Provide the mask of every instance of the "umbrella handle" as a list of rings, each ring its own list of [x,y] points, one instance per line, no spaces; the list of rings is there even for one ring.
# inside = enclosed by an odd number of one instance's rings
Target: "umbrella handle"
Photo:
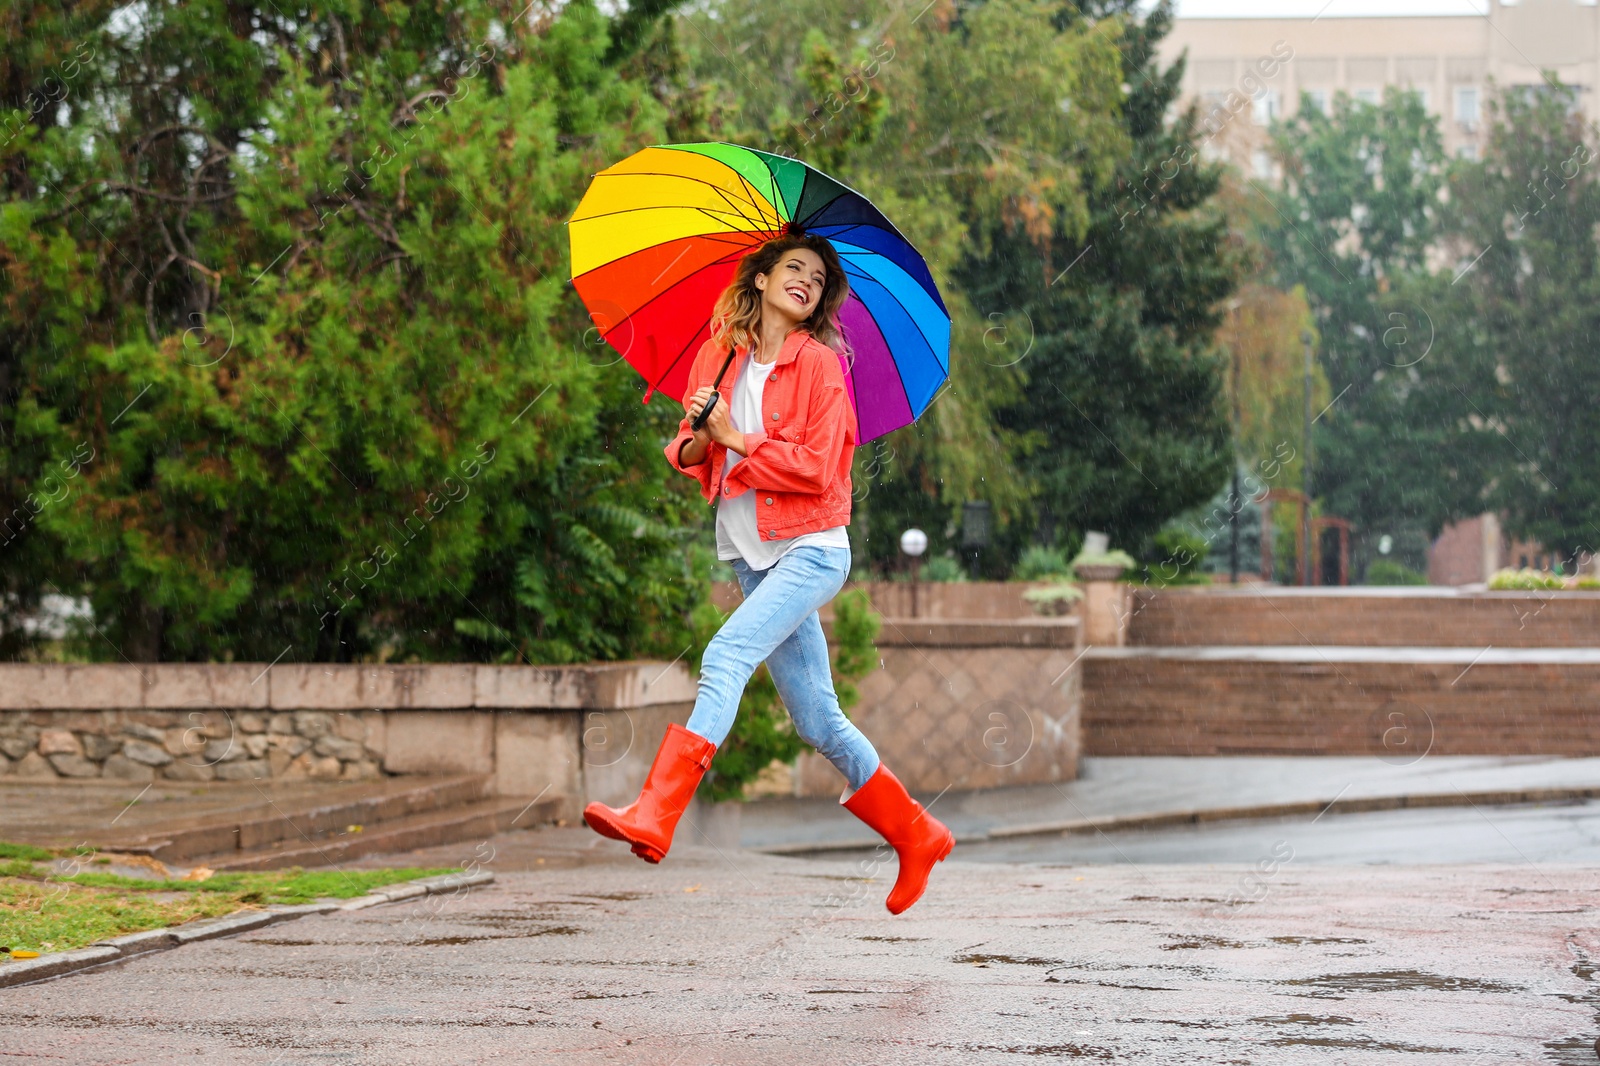
[[[696,432],[701,430],[720,398],[719,389],[724,376],[735,355],[735,349],[731,348],[716,377],[713,390],[705,406],[697,417],[691,422],[691,429]]]
[[[700,431],[704,426],[710,414],[720,398],[720,394],[714,390],[709,396],[706,404],[700,413],[691,423],[691,429],[696,432]]]

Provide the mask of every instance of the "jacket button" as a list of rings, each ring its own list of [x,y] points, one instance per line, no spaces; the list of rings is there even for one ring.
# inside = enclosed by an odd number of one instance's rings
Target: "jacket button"
[[[776,530],[769,530],[769,537],[776,537],[777,533]]]
[[[770,506],[773,505],[774,500],[770,497],[766,499],[766,505]]]
[[[772,412],[772,420],[778,420],[779,416],[779,412]]]

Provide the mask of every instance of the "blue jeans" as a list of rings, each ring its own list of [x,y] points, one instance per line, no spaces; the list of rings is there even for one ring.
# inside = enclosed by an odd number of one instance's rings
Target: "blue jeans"
[[[842,712],[833,686],[827,645],[817,611],[839,592],[850,572],[850,549],[802,545],[787,552],[769,570],[755,571],[741,560],[731,562],[745,598],[708,645],[702,660],[697,699],[686,728],[720,747],[734,722],[745,685],[764,660],[799,736],[822,754],[843,774],[852,790],[861,788],[879,767],[879,757],[870,742]]]

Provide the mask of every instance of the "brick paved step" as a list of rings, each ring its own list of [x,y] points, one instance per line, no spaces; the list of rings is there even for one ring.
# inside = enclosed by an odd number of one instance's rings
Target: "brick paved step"
[[[1128,643],[1135,646],[1268,645],[1488,647],[1600,647],[1600,591],[1470,592],[1446,588],[1282,588],[1261,586],[1238,589],[1219,588],[1135,589]]]
[[[206,864],[217,870],[261,870],[300,866],[310,868],[336,864],[365,855],[397,853],[424,847],[486,839],[511,828],[530,828],[554,819],[564,798],[559,796],[540,797],[498,797],[444,810],[427,812],[364,827],[359,833],[334,832],[310,839],[287,840],[259,848],[206,859]]]
[[[1600,649],[1456,649],[1281,646],[1093,649],[1084,655],[1082,724],[1086,756],[1294,755],[1370,755],[1394,762],[1414,761],[1428,754],[1600,756]]]
[[[491,785],[487,774],[428,778],[392,778],[353,792],[349,786],[329,786],[326,799],[312,792],[277,800],[264,789],[232,809],[207,811],[192,818],[169,820],[155,832],[118,836],[112,832],[90,837],[88,842],[103,849],[149,854],[164,862],[183,863],[194,859],[247,851],[254,852],[276,845],[332,836],[355,824],[368,827],[436,812],[449,812],[485,801]]]

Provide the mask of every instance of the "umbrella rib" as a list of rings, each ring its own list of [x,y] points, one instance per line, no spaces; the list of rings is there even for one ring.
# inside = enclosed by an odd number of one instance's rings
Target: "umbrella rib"
[[[865,280],[871,281],[884,291],[887,295],[905,314],[907,318],[913,325],[931,354],[948,376],[948,366],[939,361],[936,347],[928,336],[917,318],[888,286],[869,274],[857,268],[856,273]],[[847,266],[846,272],[847,277],[851,272]],[[878,253],[868,252],[874,256]],[[863,307],[866,301],[862,299]]]
[[[632,171],[620,174],[598,175],[596,181],[600,177],[622,178],[629,177],[646,177],[667,178],[686,181],[704,185],[726,198],[729,191],[708,180],[688,175],[640,171]],[[737,171],[732,172],[741,181],[753,196],[747,205],[758,212],[761,212],[761,204],[754,198],[767,199]],[[654,207],[679,207],[688,205],[665,204],[667,205],[650,205]],[[605,212],[597,215],[585,217],[603,217],[617,212]],[[747,219],[751,217],[740,210],[734,212]],[[582,221],[585,219],[575,219],[572,221]],[[648,208],[632,208],[635,210]],[[773,213],[777,215],[776,207]]]
[[[574,224],[605,218],[612,218],[624,214],[648,211],[660,211],[665,210],[698,212],[718,221],[721,225],[729,225],[730,219],[721,216],[711,208],[684,204],[662,204],[625,208],[614,211],[599,213],[574,220]],[[729,212],[733,220],[743,224],[750,220],[736,212]],[[735,227],[721,232],[752,232],[747,228]],[[767,232],[764,228],[758,232]]]

